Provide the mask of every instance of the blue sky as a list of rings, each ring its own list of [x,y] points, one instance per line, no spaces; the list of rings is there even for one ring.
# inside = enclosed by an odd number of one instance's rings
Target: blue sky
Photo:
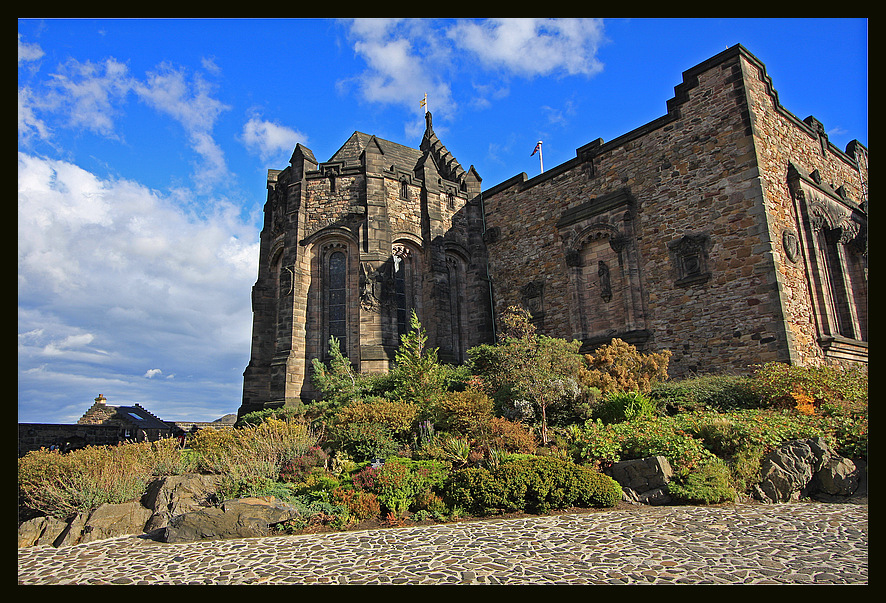
[[[267,170],[285,168],[296,142],[309,147],[320,162],[329,159],[355,130],[417,148],[425,125],[420,101],[427,93],[437,135],[465,168],[473,164],[487,189],[521,172],[539,174],[538,156],[529,156],[541,139],[545,170],[574,158],[576,149],[597,138],[611,140],[663,115],[684,71],[738,43],[764,62],[783,106],[801,119],[814,114],[841,150],[854,138],[868,146],[867,19],[631,19],[477,20],[421,19],[169,20],[20,19],[18,23],[18,409],[20,422],[75,423],[100,392],[113,404],[139,404],[166,420],[212,420],[238,409],[250,348],[251,324],[250,291],[255,281]]]

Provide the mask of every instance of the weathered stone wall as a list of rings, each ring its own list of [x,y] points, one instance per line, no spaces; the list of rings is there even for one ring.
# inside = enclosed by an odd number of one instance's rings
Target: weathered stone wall
[[[727,369],[746,371],[755,363],[798,359],[797,347],[810,344],[808,309],[803,310],[803,274],[795,270],[787,276],[780,255],[781,229],[792,216],[786,175],[788,161],[811,154],[821,163],[822,154],[804,124],[775,110],[762,64],[737,46],[685,72],[664,116],[607,144],[599,139],[577,150],[576,158],[530,180],[520,175],[484,193],[497,315],[513,303],[531,309],[542,334],[585,340],[587,350],[618,336],[644,349],[672,350],[672,375]],[[841,183],[858,177],[851,164],[832,156],[828,176]]]
[[[796,233],[801,227],[801,217],[797,213],[788,184],[789,165],[793,164],[810,173],[817,170],[823,183],[835,190],[844,187],[848,203],[858,205],[867,200],[867,151],[861,145],[851,144],[845,153],[834,147],[817,127],[817,120],[811,117],[802,121],[781,106],[771,81],[760,64],[747,60],[743,63],[754,126],[756,149],[765,196],[768,233],[772,243],[770,249],[777,270],[773,275],[780,289],[786,334],[791,342],[791,360],[800,364],[823,362],[823,352],[817,341],[816,312],[810,293],[807,265],[801,256],[792,260],[787,256],[783,240],[785,231]],[[862,320],[867,321],[865,304]],[[866,281],[866,276],[859,275],[857,279]]]

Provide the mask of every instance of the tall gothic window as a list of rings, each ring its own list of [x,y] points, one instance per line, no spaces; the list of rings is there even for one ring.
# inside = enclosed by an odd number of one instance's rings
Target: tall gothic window
[[[329,337],[336,337],[339,341],[342,352],[346,354],[347,345],[347,255],[341,251],[335,251],[328,255],[327,266],[327,285],[326,289],[327,327]]]
[[[450,338],[448,347],[453,361],[459,363],[465,359],[462,349],[465,335],[464,326],[464,303],[465,285],[464,266],[462,261],[454,255],[449,255],[447,259],[449,316],[450,320],[449,331]]]
[[[397,327],[398,335],[401,336],[407,333],[410,327],[410,315],[415,306],[414,282],[415,276],[414,260],[413,255],[409,249],[401,244],[396,244],[393,249],[394,291]]]

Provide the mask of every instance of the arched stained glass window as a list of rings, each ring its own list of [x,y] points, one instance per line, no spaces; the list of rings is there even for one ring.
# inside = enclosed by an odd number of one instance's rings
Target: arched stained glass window
[[[341,350],[345,351],[347,347],[346,343],[347,331],[347,258],[344,252],[336,251],[328,256],[327,316],[328,324],[328,332],[330,337],[336,337],[339,341]]]

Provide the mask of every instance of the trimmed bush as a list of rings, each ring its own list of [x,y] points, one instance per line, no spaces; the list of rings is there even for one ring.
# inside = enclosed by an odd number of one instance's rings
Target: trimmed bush
[[[473,388],[458,392],[446,392],[435,399],[428,409],[429,418],[433,423],[436,429],[460,435],[472,435],[483,429],[493,417],[493,400],[484,393]]]
[[[460,507],[478,515],[487,515],[505,512],[525,511],[530,512],[546,512],[552,509],[574,506],[587,507],[613,507],[621,498],[621,488],[615,481],[591,468],[578,465],[562,459],[553,457],[505,460],[495,469],[473,467],[452,471],[444,488],[444,499],[450,507]]]
[[[649,393],[650,398],[672,415],[682,412],[689,412],[699,410],[707,410],[724,411],[747,408],[758,408],[762,406],[761,397],[755,388],[753,379],[747,376],[731,375],[704,375],[685,379],[678,381],[660,382],[653,385]]]
[[[351,423],[378,423],[386,426],[395,436],[404,437],[409,434],[418,415],[419,407],[414,404],[377,397],[352,402],[340,408],[335,412],[334,419],[335,424],[344,425]]]

